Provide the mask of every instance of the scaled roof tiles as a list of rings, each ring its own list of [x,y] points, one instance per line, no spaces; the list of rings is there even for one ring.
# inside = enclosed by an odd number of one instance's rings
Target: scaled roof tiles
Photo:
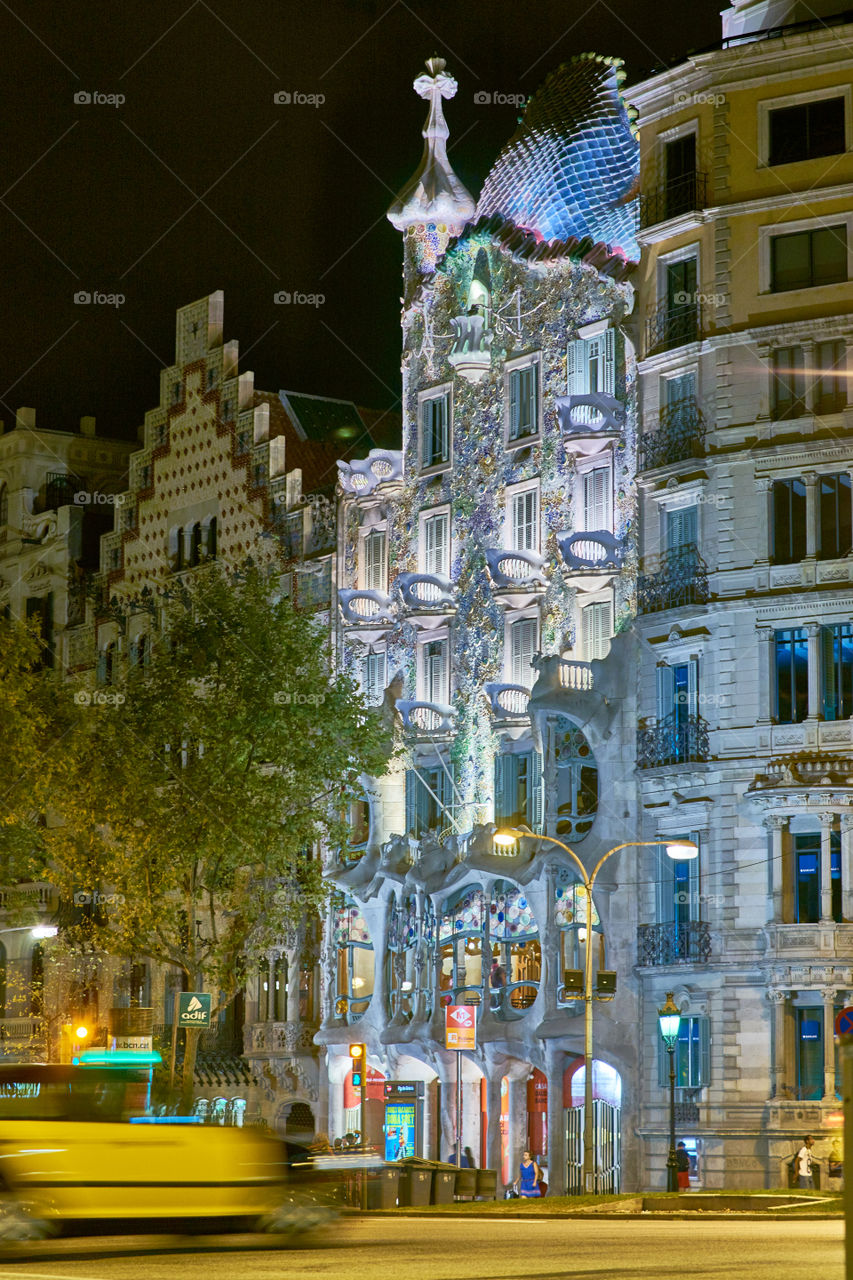
[[[636,195],[639,173],[639,147],[619,88],[625,76],[620,61],[587,53],[565,64],[549,75],[529,102],[518,127],[488,175],[477,208],[478,216],[500,214],[542,240],[585,241],[607,245],[611,252],[638,262]]]

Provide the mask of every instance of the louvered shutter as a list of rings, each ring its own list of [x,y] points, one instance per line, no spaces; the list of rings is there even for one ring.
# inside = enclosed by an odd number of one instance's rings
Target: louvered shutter
[[[587,532],[600,531],[611,531],[610,467],[598,467],[584,474],[584,527]]]
[[[589,387],[588,367],[589,353],[589,343],[583,339],[578,339],[569,343],[567,349],[567,395],[584,395],[588,393]]]
[[[419,786],[418,780],[413,770],[407,770],[406,775],[405,800],[406,819],[406,832],[415,835],[419,834],[417,822],[417,794]]]
[[[698,509],[695,505],[667,512],[666,519],[666,538],[668,551],[676,551],[689,546],[697,545],[698,527]]]
[[[512,683],[528,688],[532,688],[533,678],[531,663],[535,652],[537,633],[537,623],[535,619],[523,619],[511,624],[511,665]]]
[[[611,396],[616,396],[617,332],[614,328],[608,327],[601,336],[602,350],[601,354],[603,379],[601,391]]]
[[[835,663],[836,651],[835,643],[836,629],[831,626],[822,626],[820,633],[821,665],[821,677],[823,693],[823,718],[830,721],[838,719],[837,676]]]
[[[449,443],[448,398],[446,394],[434,402],[434,424],[433,429],[434,435],[435,463],[448,461],[449,453]]]
[[[365,563],[365,586],[367,590],[385,591],[385,534],[379,531],[373,531],[364,539]]]
[[[513,549],[525,551],[535,551],[538,543],[537,532],[537,495],[535,490],[529,490],[523,493],[514,495],[512,509],[512,545]]]
[[[540,754],[536,751],[529,753],[528,771],[527,810],[528,825],[534,833],[540,832],[543,824],[543,803],[544,799],[543,790],[542,761]]]
[[[695,658],[691,658],[688,663],[688,714],[693,717],[698,716],[699,704],[699,661]]]
[[[710,1020],[706,1017],[699,1018],[700,1061],[699,1066],[700,1078],[690,1082],[695,1086],[705,1086],[709,1084],[711,1079],[710,1032]]]
[[[519,438],[520,430],[520,417],[521,409],[520,398],[521,394],[520,377],[520,371],[515,370],[510,373],[509,382],[510,410],[509,433],[509,440],[515,440]]]
[[[673,667],[663,664],[656,667],[657,685],[657,697],[658,719],[662,720],[669,716],[674,710],[675,685]]]

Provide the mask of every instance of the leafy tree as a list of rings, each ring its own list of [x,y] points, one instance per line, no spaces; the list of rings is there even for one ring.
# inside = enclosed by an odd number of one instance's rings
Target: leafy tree
[[[192,989],[212,991],[216,1010],[224,1008],[244,985],[247,972],[271,943],[319,908],[325,897],[320,865],[310,851],[320,841],[339,843],[346,837],[342,809],[359,790],[359,775],[382,773],[388,757],[387,733],[378,715],[365,709],[350,678],[334,672],[326,633],[275,590],[278,579],[268,568],[249,563],[237,573],[207,565],[179,583],[166,601],[165,626],[154,634],[148,664],[129,668],[118,685],[102,691],[82,710],[72,757],[57,803],[64,822],[50,831],[50,876],[67,899],[86,894],[109,914],[101,944],[116,953],[178,966]],[[184,1102],[189,1101],[199,1033],[189,1031],[184,1061]]]

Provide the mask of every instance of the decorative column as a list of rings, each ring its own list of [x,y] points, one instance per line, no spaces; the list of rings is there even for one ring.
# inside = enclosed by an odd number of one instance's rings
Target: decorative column
[[[562,983],[560,954],[561,948],[560,932],[556,923],[556,895],[555,870],[553,866],[547,866],[545,878],[546,900],[543,917],[539,916],[542,964],[541,981],[543,988],[543,1023],[558,1016],[557,997],[557,989]],[[549,1100],[551,1086],[549,1082]]]
[[[500,1176],[501,1162],[501,1137],[500,1128],[501,1106],[501,1083],[502,1079],[501,1070],[494,1063],[490,1063],[490,1070],[487,1076],[486,1094],[487,1104],[487,1167],[498,1170]]]
[[[844,921],[849,922],[853,921],[853,813],[843,813],[840,818],[841,830],[841,872],[842,894],[842,917]]]
[[[806,558],[815,559],[817,550],[817,473],[813,471],[803,472],[803,480],[805,484],[806,494]]]
[[[834,813],[820,813],[821,833],[820,878],[820,923],[832,923],[831,855],[831,834],[833,829],[835,817]]]
[[[758,498],[759,508],[763,506],[765,517],[763,524],[763,545],[758,549],[760,553],[755,562],[757,566],[766,568],[769,564],[772,551],[773,512],[772,507],[772,481],[770,477],[757,476],[753,479]]]
[[[822,713],[821,651],[821,625],[817,623],[809,623],[807,627],[808,641],[808,707],[807,714],[809,720],[821,719]]]
[[[782,924],[784,917],[783,885],[784,879],[784,832],[788,819],[781,815],[772,814],[765,817],[764,824],[770,834],[771,907],[771,923]]]
[[[551,1044],[547,1045],[548,1110],[547,1114],[548,1132],[548,1155],[549,1189],[554,1195],[564,1195],[566,1191],[566,1160],[563,1103],[563,1075],[565,1056],[562,1050]]]
[[[772,673],[773,669],[772,654],[774,638],[774,632],[772,628],[767,626],[757,626],[756,630],[758,638],[758,712],[757,723],[772,724]]]
[[[812,414],[816,413],[818,380],[814,373],[815,367],[815,343],[809,339],[802,342],[805,389],[805,406],[808,413]]]
[[[834,1028],[836,988],[822,988],[821,993],[823,1004],[823,1035],[824,1057],[824,1078],[823,1099],[834,1099],[836,1094]]]
[[[775,988],[768,988],[767,997],[771,1004],[773,1048],[770,1073],[772,1098],[784,1098],[786,1094],[786,1057],[785,1046],[786,1040],[787,998],[789,994],[786,990]]]

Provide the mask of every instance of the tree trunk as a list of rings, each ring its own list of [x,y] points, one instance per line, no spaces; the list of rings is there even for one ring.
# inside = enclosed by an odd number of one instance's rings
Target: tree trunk
[[[194,1074],[201,1028],[185,1028],[185,1047],[183,1065],[181,1095],[181,1113],[186,1115],[190,1113],[193,1101],[194,1085]]]

